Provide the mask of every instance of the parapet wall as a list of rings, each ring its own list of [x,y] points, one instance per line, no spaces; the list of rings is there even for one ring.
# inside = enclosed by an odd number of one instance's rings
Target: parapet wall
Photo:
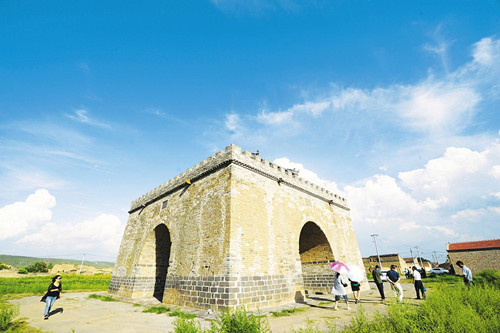
[[[136,211],[178,190],[183,187],[187,178],[193,183],[222,168],[226,167],[231,164],[235,164],[277,181],[282,185],[288,186],[318,198],[347,211],[349,210],[346,199],[300,177],[290,171],[271,162],[261,158],[257,155],[247,151],[241,151],[241,147],[234,145],[230,145],[225,148],[225,151],[221,151],[173,178],[172,179],[133,201],[129,213]]]

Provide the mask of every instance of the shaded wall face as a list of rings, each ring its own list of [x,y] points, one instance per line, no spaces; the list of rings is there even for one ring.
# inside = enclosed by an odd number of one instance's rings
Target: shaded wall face
[[[155,273],[155,282],[153,296],[160,301],[163,301],[163,297],[165,288],[165,284],[169,265],[170,254],[171,246],[170,233],[167,227],[163,224],[162,224],[155,228]]]
[[[228,305],[227,275],[228,269],[229,225],[229,171],[221,170],[190,186],[169,195],[137,212],[131,213],[124,235],[110,286],[110,291],[132,297],[156,297],[164,302],[178,305],[198,307],[223,307]],[[166,226],[162,231],[156,227]],[[166,239],[170,236],[170,244]]]
[[[307,222],[301,230],[299,243],[299,251],[301,262],[304,287],[307,293],[324,292],[328,292],[334,275],[328,265],[335,260],[329,243],[325,235],[318,225],[312,222]]]

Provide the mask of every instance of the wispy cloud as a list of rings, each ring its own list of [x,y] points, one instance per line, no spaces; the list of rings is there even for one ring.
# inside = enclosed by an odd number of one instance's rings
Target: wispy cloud
[[[18,244],[24,244],[28,243],[38,248],[44,252],[49,251],[56,252],[67,251],[70,249],[84,253],[93,252],[108,256],[115,256],[118,252],[125,225],[115,216],[111,214],[101,214],[96,217],[79,222],[65,223],[60,223],[48,222],[34,232],[28,233],[17,241]]]
[[[112,127],[110,124],[93,119],[88,116],[88,111],[85,109],[76,109],[73,114],[66,114],[67,117],[75,121],[93,126],[107,129],[111,129]]]
[[[90,74],[90,67],[88,63],[84,61],[81,61],[76,63],[76,67],[80,70],[85,74],[87,75]]]
[[[436,55],[440,58],[443,68],[447,74],[449,72],[448,58],[447,54],[449,47],[455,42],[452,40],[446,40],[443,36],[441,31],[443,26],[440,23],[434,32],[435,44],[426,44],[423,46],[424,50],[425,50]]]
[[[182,125],[189,125],[189,123],[164,111],[164,110],[157,108],[147,108],[142,111],[144,112],[169,121],[173,121]]]
[[[477,112],[478,105],[486,98],[485,91],[500,86],[500,77],[490,73],[500,73],[500,41],[492,38],[484,38],[472,47],[472,60],[453,72],[440,76],[433,74],[422,80],[413,84],[395,84],[385,87],[378,87],[371,89],[361,89],[353,87],[339,87],[334,84],[326,96],[308,100],[284,110],[273,111],[266,108],[258,111],[254,118],[258,124],[273,127],[294,125],[307,126],[315,120],[322,122],[321,118],[327,114],[336,116],[337,121],[351,117],[365,123],[380,124],[381,119],[387,123],[420,135],[447,136],[460,134]],[[256,127],[245,125],[241,116],[240,119],[241,127]],[[246,117],[246,123],[252,118]],[[238,113],[233,112],[233,117]]]
[[[227,13],[242,13],[244,12],[254,14],[259,14],[267,12],[273,12],[279,10],[283,10],[289,12],[296,12],[300,9],[301,5],[300,1],[292,0],[222,0],[212,0],[212,3],[220,10]]]

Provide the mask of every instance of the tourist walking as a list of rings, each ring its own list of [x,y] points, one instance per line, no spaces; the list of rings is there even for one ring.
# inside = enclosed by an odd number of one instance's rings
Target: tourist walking
[[[347,283],[345,283],[340,273],[339,272],[335,272],[334,281],[333,286],[331,292],[335,297],[335,301],[334,310],[338,310],[338,309],[337,305],[339,300],[343,297],[345,301],[348,310],[350,309],[347,294],[345,288],[346,286],[347,288]]]
[[[351,287],[352,292],[353,292],[354,302],[356,305],[359,301],[360,303],[360,282],[354,281],[350,279],[349,279]]]
[[[470,288],[471,283],[472,285],[474,284],[473,282],[472,271],[467,266],[466,267],[462,261],[457,261],[456,264],[462,269],[462,273],[465,285],[469,288]]]
[[[48,290],[44,296],[42,297],[41,302],[45,302],[46,304],[44,314],[44,318],[46,321],[49,317],[50,311],[56,299],[57,299],[61,298],[62,286],[61,281],[61,277],[60,275],[56,275],[56,276],[52,278],[52,282],[48,288]]]
[[[424,300],[426,297],[424,288],[423,283],[421,279],[421,273],[417,270],[416,266],[414,266],[412,267],[413,275],[413,281],[416,293],[416,298],[421,300],[420,293],[421,291],[422,297]]]
[[[392,290],[394,291],[396,298],[400,301],[404,300],[403,299],[403,290],[401,285],[400,284],[400,278],[399,273],[395,271],[396,265],[392,265],[391,264],[390,269],[387,273],[387,278],[389,282],[391,285]]]
[[[385,299],[384,288],[382,279],[381,278],[381,273],[379,265],[376,265],[374,270],[372,271],[372,275],[375,283],[377,287],[383,302]]]

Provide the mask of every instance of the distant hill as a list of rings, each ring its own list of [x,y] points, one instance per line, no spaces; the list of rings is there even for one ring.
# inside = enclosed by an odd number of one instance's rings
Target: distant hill
[[[29,257],[23,256],[1,255],[0,253],[0,263],[4,263],[13,266],[17,268],[23,268],[37,262],[41,261],[54,264],[65,264],[80,265],[82,260],[67,259],[45,258]],[[114,267],[114,262],[96,261],[88,261],[84,260],[84,265],[88,266],[92,266],[98,268],[103,268]]]

